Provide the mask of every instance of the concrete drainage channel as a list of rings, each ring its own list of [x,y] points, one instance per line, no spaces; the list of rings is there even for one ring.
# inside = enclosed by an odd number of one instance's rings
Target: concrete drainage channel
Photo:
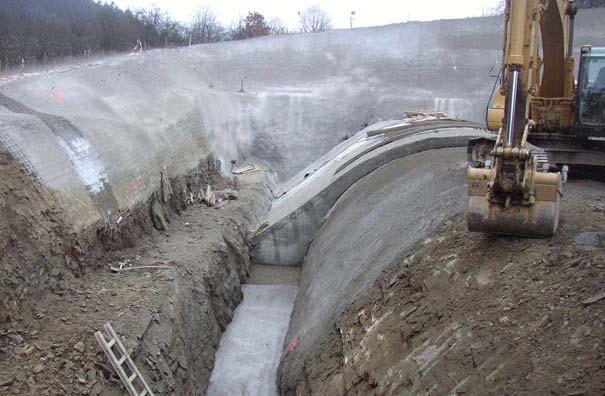
[[[207,394],[211,396],[224,395],[277,395],[277,371],[290,318],[298,288],[299,269],[295,268],[287,268],[254,266],[252,270],[249,282],[242,287],[244,297],[220,342]]]

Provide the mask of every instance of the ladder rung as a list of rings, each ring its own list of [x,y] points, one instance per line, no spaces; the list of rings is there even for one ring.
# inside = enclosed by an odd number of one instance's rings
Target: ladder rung
[[[104,334],[100,331],[95,332],[95,336],[99,344],[109,359],[112,365],[118,374],[123,384],[131,395],[144,396],[153,396],[153,393],[132,360],[128,357],[128,352],[111,326],[110,323],[106,323],[103,327],[110,340],[106,341]],[[130,377],[125,371],[125,367],[129,367]],[[137,386],[132,382],[138,379]],[[110,348],[115,345],[116,351]],[[119,351],[120,358],[118,360],[117,353]],[[144,388],[138,393],[140,387]],[[126,361],[127,366],[123,366]]]

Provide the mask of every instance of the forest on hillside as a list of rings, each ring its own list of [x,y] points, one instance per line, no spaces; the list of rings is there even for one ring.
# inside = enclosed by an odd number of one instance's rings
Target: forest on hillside
[[[289,33],[279,19],[266,20],[262,14],[252,11],[229,27],[222,26],[211,9],[202,6],[193,16],[191,21],[186,25],[173,20],[164,12],[156,7],[134,11],[120,9],[113,3],[91,0],[0,0],[0,70],[35,64],[44,64],[60,58],[98,55],[149,48],[170,47],[227,40],[237,40],[272,34],[285,34]],[[332,29],[329,15],[318,6],[311,6],[299,13],[299,32],[316,32]],[[605,7],[605,0],[576,0],[578,8]]]
[[[182,26],[164,16],[159,10],[142,10],[134,14],[129,11],[123,11],[113,4],[97,3],[91,0],[0,0],[0,65],[4,68],[13,67],[22,63],[45,63],[51,59],[69,56],[79,56],[102,52],[123,51],[131,49],[136,45],[138,39],[144,40],[150,48],[168,44],[175,45],[183,44]]]
[[[221,25],[212,10],[202,6],[193,16],[191,21],[185,25],[174,20],[157,7],[133,11],[121,9],[111,2],[88,0],[0,0],[0,70],[35,64],[44,64],[60,58],[86,56],[161,47],[170,47],[226,40],[237,40],[264,35],[289,33],[278,18],[266,21],[262,14],[252,11],[228,28]],[[302,12],[301,19],[313,10],[311,6],[307,11]]]

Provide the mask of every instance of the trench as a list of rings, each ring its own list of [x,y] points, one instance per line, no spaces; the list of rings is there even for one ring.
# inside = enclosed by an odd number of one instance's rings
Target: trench
[[[444,220],[463,211],[463,202],[458,198],[465,188],[466,148],[459,147],[447,135],[439,137],[446,148],[425,150],[412,139],[403,144],[410,147],[408,154],[388,159],[380,166],[378,149],[361,151],[369,158],[358,160],[359,155],[349,144],[341,145],[336,165],[340,166],[348,156],[362,162],[352,166],[363,170],[363,164],[373,160],[372,170],[354,182],[340,194],[327,213],[321,216],[318,205],[316,216],[323,217],[323,221],[315,226],[311,242],[301,238],[289,242],[301,244],[306,253],[300,266],[255,266],[264,274],[255,277],[255,268],[248,282],[242,286],[244,297],[221,339],[208,391],[208,395],[249,394],[269,395],[303,393],[310,391],[300,386],[307,376],[314,379],[315,362],[311,357],[336,347],[326,343],[340,314],[369,290],[385,268],[391,266],[415,243],[431,234]],[[325,171],[320,168],[314,175],[307,178],[309,184],[325,176]],[[302,269],[300,281],[278,275],[289,272],[295,274]],[[473,130],[455,129],[463,141]],[[341,394],[342,390],[324,390],[319,394]],[[327,188],[339,189],[339,182],[332,182]],[[428,128],[419,135],[439,133]],[[328,170],[332,160],[320,160]],[[284,199],[296,200],[296,195],[286,195]],[[265,258],[261,250],[256,260]],[[396,149],[389,147],[388,152],[397,153]],[[338,179],[346,179],[343,172]]]
[[[222,337],[218,350],[207,394],[212,395],[256,394],[269,395],[277,395],[277,371],[285,337],[298,288],[299,272],[297,268],[288,268],[253,266],[249,281],[242,286],[243,300],[236,310],[233,318]]]

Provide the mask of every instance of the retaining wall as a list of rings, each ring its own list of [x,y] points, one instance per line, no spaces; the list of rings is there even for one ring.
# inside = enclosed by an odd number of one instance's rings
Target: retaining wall
[[[451,116],[480,121],[493,82],[488,76],[489,68],[500,59],[501,17],[390,25],[382,27],[335,31],[319,34],[289,35],[168,50],[154,50],[138,55],[122,55],[98,61],[62,67],[21,77],[2,76],[0,83],[0,144],[7,146],[44,185],[56,193],[70,223],[78,230],[101,220],[113,220],[124,210],[145,199],[158,187],[160,170],[165,168],[172,177],[194,168],[201,158],[212,152],[225,164],[232,160],[259,159],[285,180],[341,141],[375,121],[400,117],[404,110],[447,111]],[[601,22],[605,16],[604,9],[579,12],[576,43],[605,43]],[[243,81],[244,92],[238,92]]]

